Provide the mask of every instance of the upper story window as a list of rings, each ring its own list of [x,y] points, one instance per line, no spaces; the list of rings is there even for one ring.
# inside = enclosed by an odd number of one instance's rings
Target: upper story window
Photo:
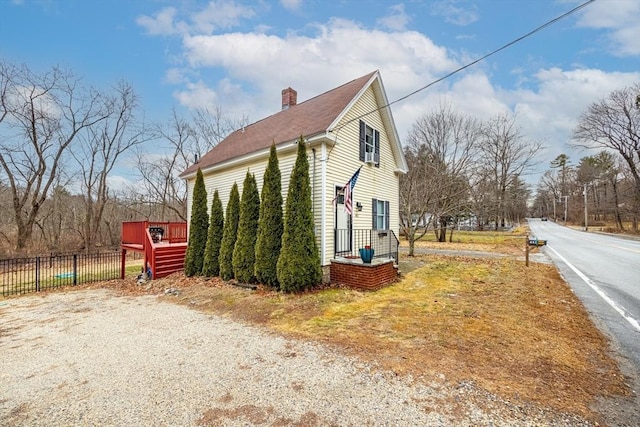
[[[374,129],[371,127],[365,124],[365,152],[368,153],[375,153],[375,148]]]
[[[359,133],[359,159],[364,162],[372,164],[379,168],[380,158],[380,132],[360,119],[359,125],[360,132]]]

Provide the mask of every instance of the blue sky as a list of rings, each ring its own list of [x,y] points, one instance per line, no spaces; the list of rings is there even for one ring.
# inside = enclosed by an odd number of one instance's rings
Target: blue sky
[[[27,64],[33,71],[44,71],[55,65],[68,68],[96,87],[106,88],[123,79],[131,83],[139,94],[146,118],[155,121],[165,121],[174,107],[185,114],[195,108],[219,106],[228,116],[253,122],[280,110],[280,89],[290,86],[298,91],[298,103],[379,68],[390,102],[399,98],[514,39],[582,3],[574,0],[408,0],[404,1],[294,0],[267,1],[199,0],[0,0],[0,56],[7,61]],[[484,119],[508,111],[516,113],[523,133],[529,139],[542,141],[549,148],[540,154],[541,171],[559,154],[567,152],[575,165],[587,153],[574,151],[566,145],[579,115],[593,102],[622,87],[640,81],[640,0],[597,0],[580,11],[484,61],[393,106],[394,117],[403,141],[413,121],[445,101],[458,110]]]

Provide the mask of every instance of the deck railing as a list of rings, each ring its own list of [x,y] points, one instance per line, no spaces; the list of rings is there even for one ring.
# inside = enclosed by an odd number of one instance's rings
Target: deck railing
[[[161,222],[139,221],[135,222],[122,222],[122,242],[123,252],[128,248],[144,252],[144,271],[150,270],[153,277],[155,280],[156,264],[156,243],[167,243],[171,244],[187,242],[187,224],[183,222]],[[124,278],[125,270],[125,258],[123,255],[121,267],[121,278]]]
[[[393,230],[351,229],[334,229],[334,257],[360,257],[359,249],[369,247],[374,250],[373,258],[391,258],[398,262],[399,245],[399,241]]]
[[[129,244],[144,245],[149,229],[162,229],[162,241],[169,243],[183,243],[187,242],[187,224],[184,222],[161,222],[140,221],[136,222],[122,222],[122,244]]]

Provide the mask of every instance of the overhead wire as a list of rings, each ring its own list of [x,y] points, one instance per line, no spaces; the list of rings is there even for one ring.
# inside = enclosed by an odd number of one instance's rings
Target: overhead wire
[[[349,120],[343,124],[337,127],[339,129],[353,122],[404,100],[460,72],[521,41],[567,17],[596,1],[597,0],[589,0],[585,2],[543,24],[523,35],[515,39],[477,59],[460,67],[449,73],[412,92],[382,106],[376,108],[368,112]],[[335,128],[330,130],[332,133]]]

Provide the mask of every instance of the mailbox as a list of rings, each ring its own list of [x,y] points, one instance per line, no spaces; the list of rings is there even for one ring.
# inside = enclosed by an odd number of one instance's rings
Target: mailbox
[[[547,240],[540,239],[533,237],[535,238],[530,238],[529,241],[528,240],[530,246],[543,246],[547,245]]]

